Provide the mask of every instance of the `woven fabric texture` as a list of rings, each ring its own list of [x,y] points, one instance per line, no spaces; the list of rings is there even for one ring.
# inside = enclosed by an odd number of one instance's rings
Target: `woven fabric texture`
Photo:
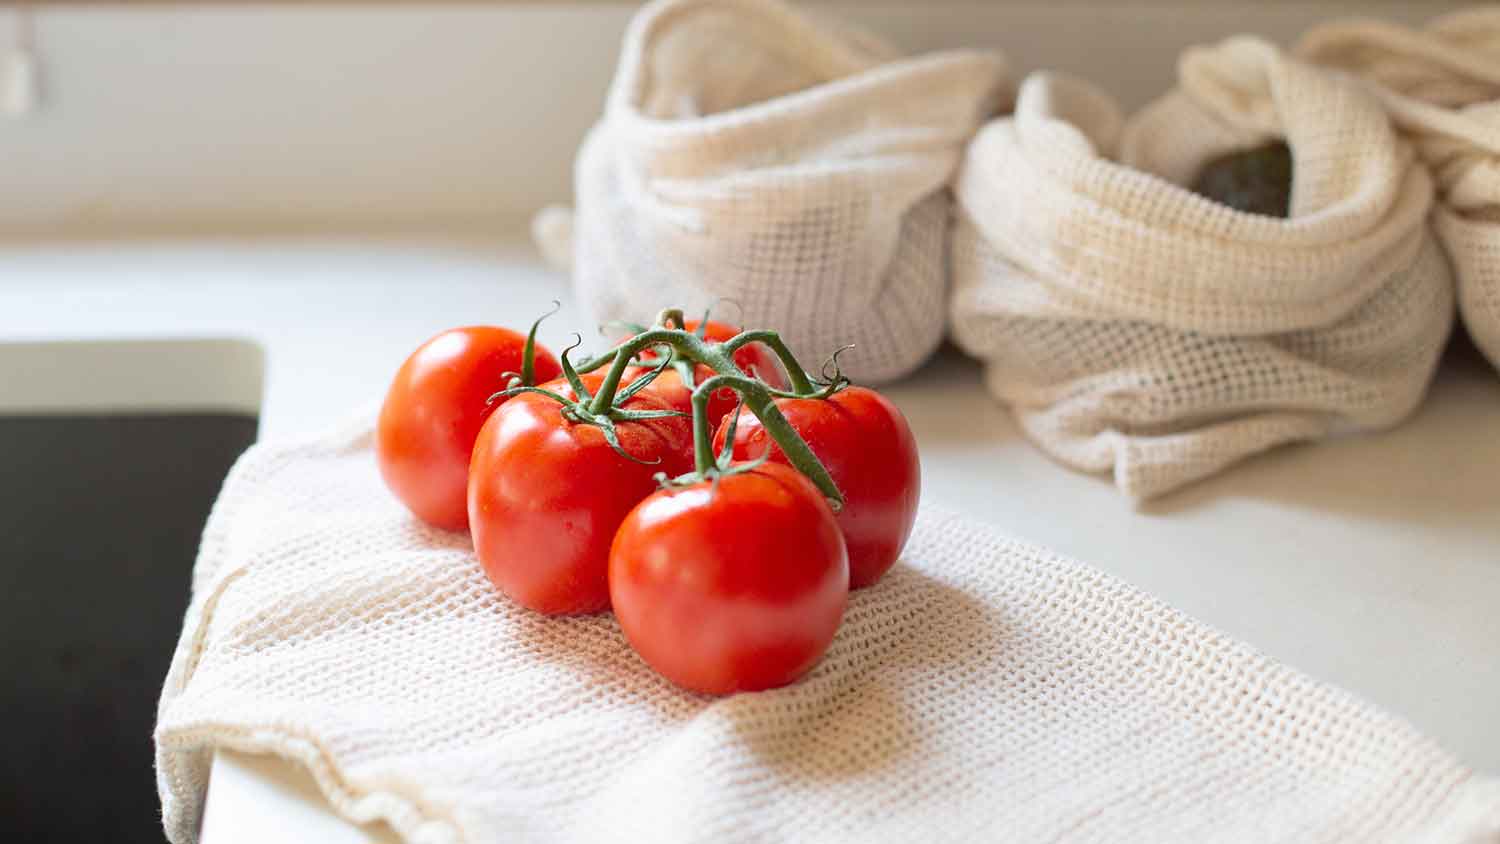
[[[1268,659],[1094,569],[1006,539],[957,517],[926,509],[901,563],[878,585],[854,594],[835,645],[808,677],[783,690],[712,699],[681,691],[656,675],[632,653],[612,617],[544,618],[505,601],[485,579],[465,536],[425,528],[387,494],[374,467],[369,420],[300,444],[254,446],[233,469],[206,529],[190,610],[163,694],[156,737],[159,785],[168,837],[179,844],[194,841],[215,748],[273,753],[306,765],[337,811],[358,822],[382,819],[412,842],[587,841],[1156,841],[1500,841],[1500,782],[1471,773],[1400,720]]]
[[[723,311],[743,323],[778,329],[805,364],[814,367],[840,346],[856,345],[842,360],[851,377],[876,383],[905,375],[928,357],[942,339],[946,298],[945,238],[951,200],[944,188],[972,131],[1006,99],[1003,61],[991,52],[953,51],[901,60],[870,36],[809,18],[774,0],[670,0],[645,6],[629,27],[604,116],[585,141],[577,159],[572,271],[578,299],[600,325],[616,320],[648,321],[663,306],[687,306],[691,311],[731,299]]]
[[[988,123],[971,143],[956,179],[958,218],[952,235],[953,333],[960,346],[985,362],[989,389],[1012,408],[1026,433],[1053,457],[1077,469],[1112,473],[1119,490],[1138,500],[1165,493],[1275,445],[1347,431],[1391,427],[1409,414],[1425,392],[1454,318],[1451,274],[1425,223],[1434,193],[1430,176],[1394,133],[1380,105],[1357,85],[1285,57],[1267,43],[1242,37],[1183,55],[1179,87],[1128,121],[1111,99],[1086,82],[1057,74],[1034,74],[1023,83],[1015,115]],[[1239,212],[1183,188],[1208,160],[1283,137],[1292,151],[1295,172],[1289,216],[1284,219]]]
[[[1298,53],[1312,62],[1347,71],[1369,82],[1401,131],[1410,137],[1438,183],[1439,202],[1434,214],[1435,226],[1457,274],[1460,311],[1471,335],[1493,364],[1500,368],[1500,9],[1488,7],[1453,14],[1435,20],[1422,31],[1370,20],[1332,22],[1308,32],[1298,45]]]

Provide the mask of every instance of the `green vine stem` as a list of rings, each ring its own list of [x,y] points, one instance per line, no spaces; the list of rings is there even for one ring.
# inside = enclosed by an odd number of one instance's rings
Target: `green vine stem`
[[[726,387],[734,389],[796,469],[811,480],[824,495],[835,512],[841,511],[844,501],[842,494],[826,469],[804,440],[789,423],[774,402],[775,394],[758,380],[741,375],[720,374],[707,379],[695,389],[692,397],[694,424],[694,451],[696,471],[701,477],[708,478],[721,471],[712,446],[713,432],[709,430],[707,406],[713,392]],[[732,447],[732,443],[726,443],[726,452]]]
[[[809,377],[776,331],[768,330],[752,330],[742,332],[725,341],[721,345],[722,350],[731,357],[739,349],[753,342],[759,342],[771,349],[781,361],[791,382],[791,391],[800,395],[807,395],[815,392],[817,388],[811,382]]]
[[[810,397],[820,392],[820,388],[807,373],[775,330],[748,330],[717,344],[732,364],[734,353],[750,343],[758,342],[767,346],[780,360],[790,380],[791,393],[799,397]],[[623,348],[623,344],[578,365],[576,370],[581,373],[590,372],[617,361]],[[658,317],[656,327],[650,330],[676,330],[667,327],[674,322],[680,329],[685,326],[681,309],[663,309]],[[736,365],[731,373],[726,373],[707,361],[694,358],[694,362],[705,363],[722,374],[744,374]],[[691,332],[702,344],[711,345],[697,332]],[[641,348],[637,348],[626,357],[632,360]],[[680,352],[685,351],[675,344],[667,343]],[[642,347],[654,344],[643,342]],[[647,330],[643,328],[636,336]]]
[[[797,361],[777,332],[770,330],[756,330],[743,332],[723,342],[712,342],[685,330],[657,327],[641,333],[606,353],[579,366],[578,372],[590,372],[608,363],[611,367],[595,395],[591,410],[596,413],[604,412],[614,398],[625,371],[640,352],[651,346],[666,346],[691,363],[702,364],[722,375],[746,376],[733,359],[733,352],[753,341],[764,343],[778,356],[787,370],[792,387],[790,391],[772,391],[776,396],[799,398],[826,398],[829,393],[828,385],[815,383]],[[664,317],[672,312],[663,311]]]
[[[656,327],[671,328],[675,324],[675,328],[686,330],[686,325],[684,311],[680,308],[664,308],[658,314],[655,324]]]
[[[640,352],[649,346],[664,345],[683,353],[696,361],[708,363],[703,357],[712,355],[712,351],[701,341],[691,334],[680,329],[655,328],[639,334],[613,350],[612,357],[613,362],[594,396],[589,409],[594,414],[607,412],[613,403],[625,371]],[[731,369],[733,373],[740,374],[737,369]]]
[[[777,332],[770,330],[748,330],[720,343],[706,340],[699,332],[688,332],[681,309],[664,309],[657,318],[657,326],[639,333],[610,351],[575,368],[563,353],[561,366],[578,399],[566,403],[569,418],[598,425],[612,433],[612,422],[656,414],[624,411],[617,406],[647,384],[669,364],[705,365],[716,373],[693,388],[694,455],[698,478],[717,477],[744,467],[721,467],[713,452],[707,405],[714,391],[726,388],[735,390],[795,468],[814,483],[836,512],[843,507],[843,496],[826,468],[774,403],[777,398],[825,399],[849,383],[837,374],[825,383],[816,382],[806,373]],[[733,359],[734,352],[752,342],[764,343],[782,362],[791,383],[791,391],[776,390],[742,371]],[[663,346],[664,352],[652,371],[622,389],[624,373],[644,350]],[[608,363],[610,368],[591,396],[585,389],[577,373],[594,371]]]

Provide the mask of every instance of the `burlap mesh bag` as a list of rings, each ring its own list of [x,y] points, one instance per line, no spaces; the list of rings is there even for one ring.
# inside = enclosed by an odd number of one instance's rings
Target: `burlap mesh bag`
[[[1460,311],[1471,336],[1492,362],[1500,368],[1500,8],[1479,8],[1439,18],[1421,31],[1369,20],[1334,22],[1308,32],[1297,49],[1306,60],[1351,72],[1368,81],[1399,129],[1410,137],[1437,180],[1439,199],[1432,219],[1457,275]]]
[[[630,25],[605,113],[578,153],[572,260],[578,302],[596,322],[647,319],[663,306],[704,307],[724,298],[738,303],[744,324],[777,328],[809,366],[848,342],[857,346],[843,358],[848,374],[863,381],[886,381],[911,371],[934,350],[943,333],[946,286],[945,239],[951,200],[944,190],[968,137],[1003,98],[1003,61],[993,54],[961,50],[900,60],[873,38],[816,22],[772,0],[671,0],[648,5]]]
[[[465,536],[422,526],[384,488],[374,464],[370,413],[348,429],[302,442],[255,445],[233,469],[206,528],[182,635],[163,692],[156,735],[158,778],[168,838],[180,844],[195,840],[214,749],[273,753],[307,767],[338,813],[358,821],[386,820],[403,840],[436,844],[507,842],[1104,842],[1492,842],[1500,833],[1500,781],[1478,776],[1399,719],[1276,662],[1095,569],[1001,537],[961,518],[925,508],[902,560],[878,585],[852,594],[840,633],[820,665],[790,688],[714,699],[676,689],[636,658],[611,615],[549,619],[508,602],[488,582]]]
[[[1262,41],[1239,39],[1184,54],[1179,87],[1126,123],[1115,103],[1080,80],[1035,74],[1024,83],[1014,116],[989,123],[973,140],[957,177],[958,220],[952,238],[954,336],[959,344],[986,363],[986,382],[997,397],[1012,407],[1025,432],[1055,458],[1082,471],[1113,471],[1118,488],[1135,499],[1159,495],[1277,444],[1396,424],[1420,401],[1452,324],[1450,271],[1423,223],[1433,194],[1430,176],[1393,132],[1379,104],[1351,83],[1286,58]],[[1295,174],[1288,219],[1241,213],[1184,189],[1206,160],[1283,137],[1292,150]]]

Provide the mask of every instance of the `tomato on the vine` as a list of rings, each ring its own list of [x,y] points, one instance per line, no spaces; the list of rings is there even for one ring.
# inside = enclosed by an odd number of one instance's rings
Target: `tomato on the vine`
[[[615,613],[629,642],[648,664],[676,684],[697,691],[716,695],[770,688],[792,683],[815,665],[834,638],[847,602],[848,567],[844,542],[825,498],[803,475],[788,467],[769,462],[756,468],[654,493],[631,511],[619,528],[610,552],[609,585]]]
[[[758,378],[773,388],[784,389],[787,385],[786,375],[780,361],[771,349],[760,343],[749,343],[736,350],[732,356],[736,365],[749,376]],[[677,409],[690,413],[692,389],[684,384],[680,375],[673,367],[661,372],[647,389],[656,393]],[[713,392],[709,400],[708,409],[710,425],[715,428],[738,404],[738,396],[732,388],[722,388]],[[703,339],[714,342],[722,342],[740,334],[740,329],[726,323],[710,320],[703,325]],[[648,366],[628,368],[625,378],[627,382],[648,372],[650,366],[660,359],[653,350],[646,350],[638,357]],[[693,369],[694,387],[716,374],[712,368],[698,363]],[[699,320],[686,320],[683,327],[685,331],[696,332],[701,324]]]
[[[681,416],[613,424],[619,447],[637,461],[619,455],[598,426],[569,419],[563,405],[547,395],[523,392],[507,401],[484,425],[473,448],[468,490],[469,523],[479,561],[493,584],[521,605],[546,614],[594,613],[608,608],[608,550],[619,525],[633,507],[657,488],[655,473],[680,474],[692,468],[692,422]],[[673,410],[658,397],[645,390],[619,405],[622,409],[641,411]],[[541,386],[571,400],[577,397],[564,379]],[[605,376],[596,373],[580,376],[587,389],[595,393]]]
[[[847,542],[851,589],[872,585],[895,563],[914,526],[920,490],[920,468],[916,442],[903,415],[888,399],[868,388],[847,387],[827,398],[777,399],[774,404],[827,470],[845,499],[836,519]],[[742,409],[735,432],[733,458],[748,461],[770,452],[770,461],[789,462],[756,417]],[[726,420],[715,435],[714,450],[722,449],[728,425]]]
[[[380,413],[375,442],[378,466],[389,489],[420,519],[442,529],[463,530],[467,524],[466,488],[472,447],[483,424],[496,408],[489,397],[507,387],[508,373],[522,373],[527,336],[502,327],[474,326],[443,331],[420,346],[400,367],[389,389]],[[550,352],[538,345],[534,350],[534,378],[548,381],[561,375],[559,363]]]

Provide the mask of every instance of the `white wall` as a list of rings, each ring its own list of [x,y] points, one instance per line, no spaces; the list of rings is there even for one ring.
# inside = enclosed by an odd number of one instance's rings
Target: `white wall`
[[[487,224],[568,196],[572,151],[599,108],[631,5],[615,3],[416,3],[406,4],[126,4],[42,6],[35,14],[45,96],[43,108],[29,119],[0,119],[0,233],[409,227]],[[1183,46],[1248,29],[1286,41],[1313,21],[1356,12],[1414,22],[1463,4],[1375,2],[1159,2],[1086,0],[966,2],[879,2],[823,4],[914,49],[964,44],[1004,48],[1020,67],[1054,66],[1093,76],[1136,105],[1170,84],[1175,53]],[[0,46],[9,42],[10,7],[0,5]]]

